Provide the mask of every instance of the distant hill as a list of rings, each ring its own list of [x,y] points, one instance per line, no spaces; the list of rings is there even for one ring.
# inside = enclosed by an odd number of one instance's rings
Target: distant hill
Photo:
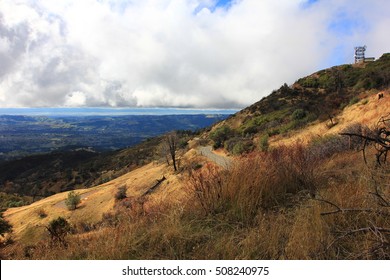
[[[62,150],[65,151],[74,150],[82,148],[98,152],[105,151],[112,151],[128,147],[133,146],[148,138],[154,137],[173,130],[189,130],[194,131],[208,126],[226,118],[229,115],[217,114],[202,114],[190,115],[136,115],[114,116],[44,116],[0,115],[0,161],[15,159],[34,154],[45,153]]]

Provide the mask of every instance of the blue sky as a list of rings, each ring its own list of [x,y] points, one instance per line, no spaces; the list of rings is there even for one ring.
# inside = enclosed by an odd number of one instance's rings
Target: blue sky
[[[216,4],[217,7],[222,7],[226,8],[230,7],[233,1],[231,0],[219,0]]]
[[[168,107],[191,108],[242,108],[259,100],[284,83],[291,84],[299,78],[326,67],[353,62],[353,47],[367,44],[367,56],[378,57],[389,50],[390,38],[387,34],[390,23],[390,1],[384,0],[232,0],[64,0],[60,1],[44,0],[0,0],[0,107]]]

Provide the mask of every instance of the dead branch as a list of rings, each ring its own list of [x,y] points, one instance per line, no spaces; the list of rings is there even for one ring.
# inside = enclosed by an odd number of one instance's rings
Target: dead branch
[[[166,180],[166,177],[164,176],[160,179],[155,180],[157,181],[157,182],[143,194],[142,195],[141,197],[143,197],[150,194],[154,192],[157,187],[164,181]]]
[[[364,139],[363,155],[366,163],[365,150],[369,143],[373,143],[375,148],[377,151],[376,155],[376,159],[378,164],[385,163],[387,159],[387,154],[390,149],[390,113],[386,116],[382,116],[378,121],[373,130],[370,130],[365,133],[346,132],[340,133],[340,135],[352,137],[358,137]]]
[[[313,199],[320,202],[326,203],[336,208],[336,210],[327,212],[323,212],[319,214],[322,216],[324,216],[328,215],[341,213],[342,214],[349,212],[361,212],[372,213],[384,216],[390,216],[390,213],[387,211],[378,210],[369,208],[342,208],[337,205],[334,203],[327,200],[321,199]]]
[[[341,233],[345,235],[350,235],[362,232],[371,232],[375,233],[380,232],[390,233],[390,228],[385,228],[373,226],[368,227],[351,230],[345,231],[340,231],[336,233]]]

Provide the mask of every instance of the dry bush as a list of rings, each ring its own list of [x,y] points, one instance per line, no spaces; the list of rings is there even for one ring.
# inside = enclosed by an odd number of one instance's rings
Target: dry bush
[[[40,218],[42,219],[47,217],[48,215],[46,211],[44,210],[46,209],[40,208],[35,211],[35,212],[39,217]]]
[[[350,177],[347,183],[332,186],[327,189],[325,193],[320,194],[319,204],[321,207],[321,215],[323,219],[327,224],[331,232],[331,240],[328,241],[324,254],[329,258],[336,259],[390,259],[390,205],[384,203],[390,195],[389,174],[382,169],[373,170],[369,168],[361,169],[358,177]]]
[[[281,206],[286,206],[291,200],[292,196],[302,191],[314,194],[316,187],[316,163],[309,155],[303,146],[298,144],[291,147],[280,147],[267,153],[254,153],[242,158],[227,171],[209,164],[191,174],[189,182],[189,189],[192,193],[196,203],[207,215],[214,215],[223,214],[230,220],[245,224],[253,222],[260,210],[267,210]]]
[[[126,186],[120,186],[120,188],[119,186],[115,195],[115,199],[117,200],[121,200],[127,197],[127,193],[126,195],[127,190]]]

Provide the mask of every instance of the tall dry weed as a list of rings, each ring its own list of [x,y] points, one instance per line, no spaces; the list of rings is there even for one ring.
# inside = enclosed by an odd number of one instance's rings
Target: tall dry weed
[[[269,152],[265,153],[253,153],[240,159],[227,171],[209,164],[199,170],[193,172],[190,177],[189,184],[189,189],[192,193],[196,203],[203,210],[206,215],[211,215],[224,214],[227,219],[230,219],[238,223],[249,224],[253,222],[259,211],[268,210],[286,205],[292,202],[291,197],[300,192],[310,193],[313,194],[316,189],[316,162],[309,155],[304,147],[300,145],[296,145],[291,147],[280,147]]]

